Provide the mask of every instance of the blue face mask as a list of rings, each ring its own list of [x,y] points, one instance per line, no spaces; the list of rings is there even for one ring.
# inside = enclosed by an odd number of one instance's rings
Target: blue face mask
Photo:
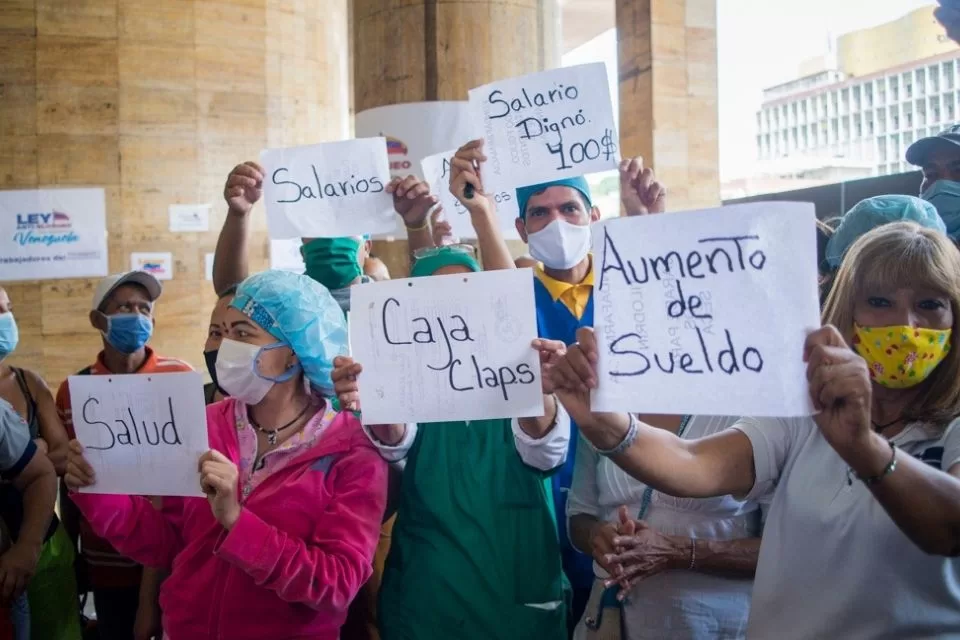
[[[923,192],[920,197],[935,206],[946,227],[947,233],[950,237],[955,238],[960,234],[960,182],[940,179]]]
[[[17,325],[12,312],[0,313],[0,360],[4,359],[16,349],[19,337]]]
[[[108,329],[104,334],[108,343],[120,352],[126,354],[132,354],[146,345],[152,335],[153,325],[151,318],[137,313],[130,314],[118,314],[106,316]]]

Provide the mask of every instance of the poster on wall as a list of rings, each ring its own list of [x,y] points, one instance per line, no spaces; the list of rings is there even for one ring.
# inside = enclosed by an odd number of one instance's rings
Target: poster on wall
[[[457,148],[472,139],[482,137],[483,131],[478,118],[472,116],[471,105],[466,101],[434,101],[389,105],[366,110],[355,115],[355,137],[381,136],[386,138],[390,171],[393,177],[404,177],[411,174],[424,178],[421,165],[425,158]],[[373,238],[396,237],[406,237],[403,225],[398,223],[395,232],[375,234]],[[431,184],[431,188],[435,194],[447,186]]]
[[[130,254],[130,269],[133,271],[144,271],[151,274],[159,280],[172,280],[174,272],[172,253],[168,252],[135,252]]]
[[[299,237],[292,239],[271,239],[269,248],[270,252],[270,268],[272,269],[288,271],[300,274],[305,273],[305,266],[301,251],[302,241]]]
[[[98,188],[78,189],[48,189],[0,191],[0,280],[5,281],[95,277],[104,276],[108,271],[108,261],[104,189]]]

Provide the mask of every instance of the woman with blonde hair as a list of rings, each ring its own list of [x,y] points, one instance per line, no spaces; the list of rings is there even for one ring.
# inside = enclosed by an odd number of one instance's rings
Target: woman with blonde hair
[[[560,399],[587,439],[632,476],[669,495],[700,498],[733,494],[750,500],[773,489],[757,568],[748,632],[753,638],[928,637],[960,634],[960,438],[960,351],[950,348],[960,315],[960,252],[943,233],[911,223],[891,223],[861,236],[845,255],[823,313],[824,326],[808,335],[804,354],[810,395],[818,414],[807,418],[742,419],[731,429],[699,439],[686,439],[645,424],[632,415],[591,413],[589,390],[595,387],[597,346],[591,330],[580,330],[579,341],[551,371]],[[621,569],[617,578],[628,584],[631,574]],[[610,564],[620,564],[623,553],[612,553]],[[700,561],[692,544],[690,564]]]

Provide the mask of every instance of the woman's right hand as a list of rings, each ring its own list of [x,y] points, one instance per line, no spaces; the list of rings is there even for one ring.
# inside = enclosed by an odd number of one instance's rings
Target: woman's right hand
[[[618,529],[615,523],[606,522],[598,520],[590,529],[590,534],[591,556],[609,575],[614,576],[614,567],[609,562],[608,557],[618,552],[613,542],[619,534]]]
[[[343,410],[354,411],[360,411],[360,406],[359,390],[357,377],[362,371],[362,366],[351,358],[347,356],[339,356],[334,359],[332,377],[335,392]]]
[[[471,215],[483,214],[493,215],[496,210],[494,203],[484,192],[479,173],[481,164],[486,160],[483,150],[483,139],[478,139],[469,142],[458,149],[451,161],[449,184],[450,191],[461,203]],[[465,188],[469,183],[474,189],[473,197],[465,198]]]
[[[76,491],[82,488],[90,486],[94,484],[96,480],[94,471],[83,455],[83,448],[78,440],[74,439],[69,442],[66,473],[65,472],[64,480],[68,488],[72,491]]]
[[[227,178],[224,189],[224,197],[230,213],[242,216],[247,215],[262,196],[263,190],[264,169],[252,160],[236,166],[230,173]]]

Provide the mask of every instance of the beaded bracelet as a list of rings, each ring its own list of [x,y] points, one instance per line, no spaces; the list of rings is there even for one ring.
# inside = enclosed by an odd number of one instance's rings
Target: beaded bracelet
[[[605,450],[597,449],[597,453],[606,457],[611,457],[619,454],[623,452],[631,446],[638,436],[639,432],[639,424],[634,414],[629,413],[629,428],[623,439],[614,448]]]
[[[880,473],[876,475],[867,477],[862,477],[857,474],[851,469],[851,474],[868,486],[876,485],[886,477],[895,471],[897,464],[896,446],[892,441],[888,441],[891,449],[891,457],[888,463]]]

